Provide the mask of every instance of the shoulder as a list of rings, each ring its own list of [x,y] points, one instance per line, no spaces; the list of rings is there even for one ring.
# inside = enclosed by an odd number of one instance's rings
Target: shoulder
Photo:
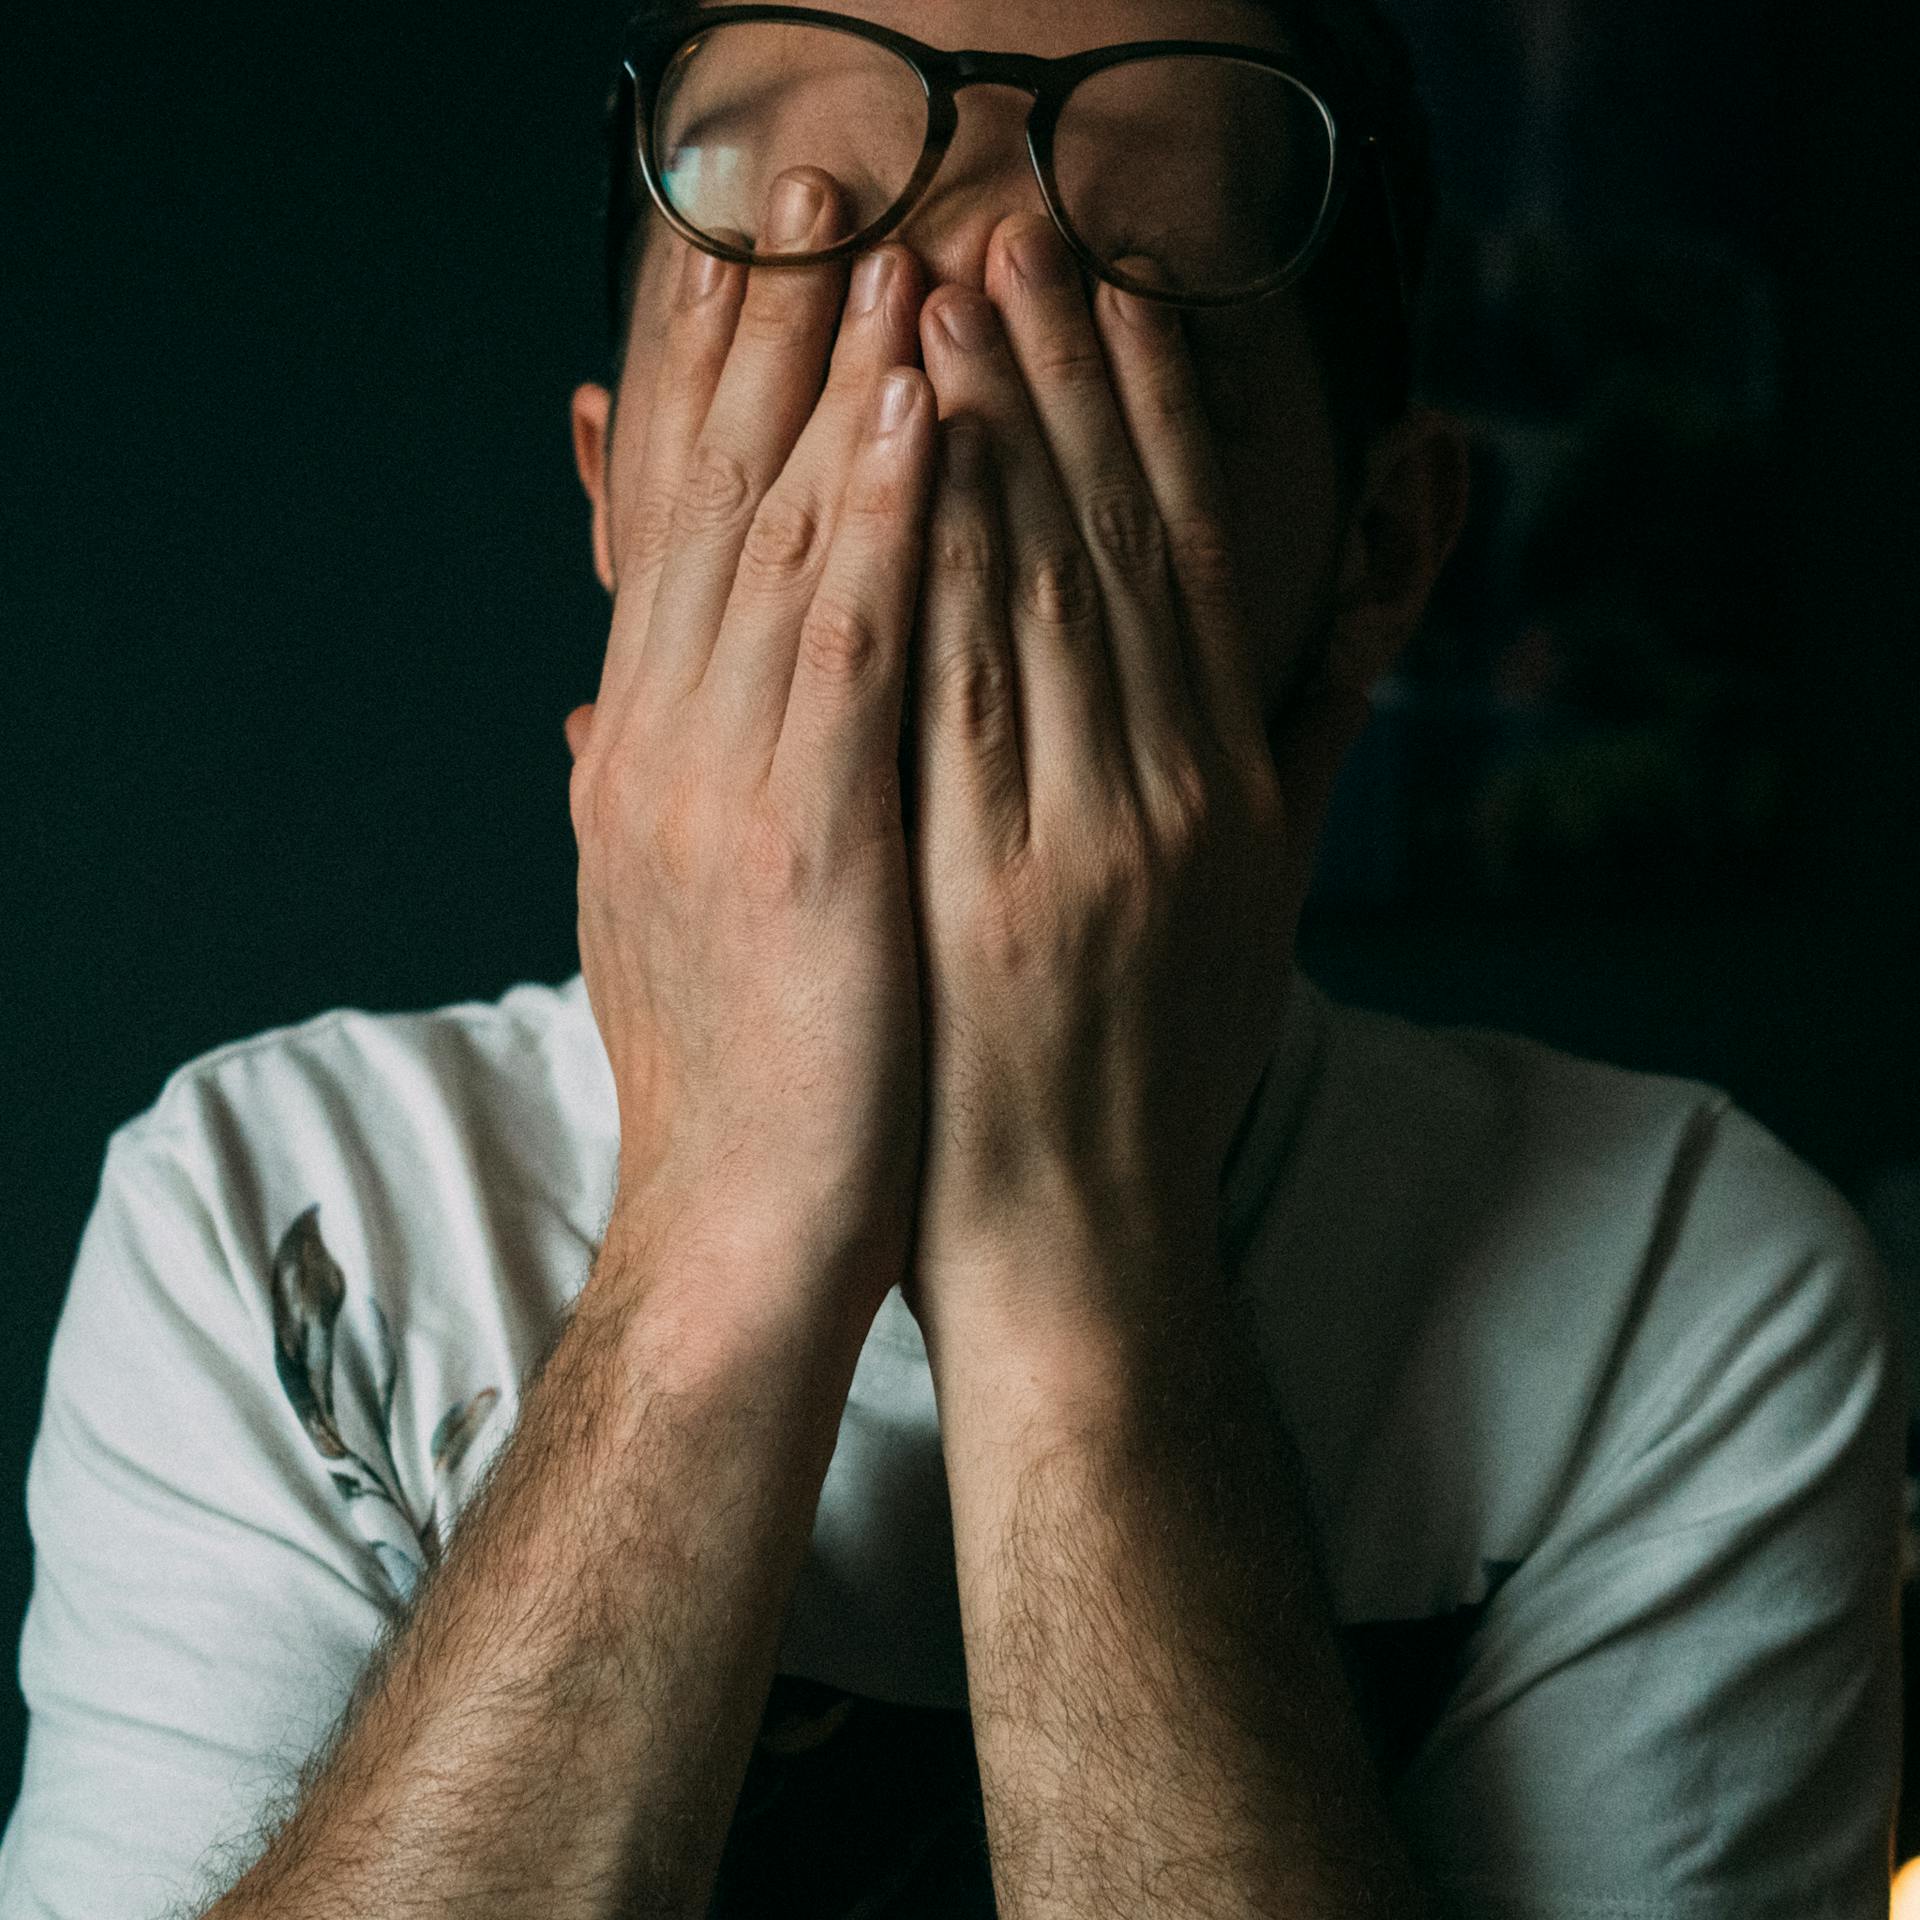
[[[1352,1615],[1437,1611],[1481,1597],[1599,1488],[1621,1489],[1649,1449],[1688,1459],[1690,1493],[1710,1502],[1714,1484],[1792,1455],[1805,1474],[1807,1435],[1847,1451],[1863,1485],[1885,1479],[1900,1370],[1884,1270],[1861,1219],[1836,1187],[1719,1087],[1693,1078],[1635,1071],[1577,1056],[1515,1033],[1429,1026],[1329,1002],[1320,1071],[1287,1188],[1286,1222],[1268,1253],[1274,1274],[1291,1274],[1297,1305],[1272,1308],[1281,1359],[1330,1497],[1338,1489],[1336,1582]]]
[[[393,1015],[343,1008],[218,1047],[172,1072],[152,1105],[113,1133],[52,1344],[39,1464],[39,1526],[50,1538],[64,1523],[53,1489],[67,1459],[170,1457],[180,1473],[262,1527],[286,1527],[289,1511],[304,1511],[320,1542],[335,1539],[341,1498],[375,1549],[413,1550],[412,1531],[430,1525],[453,1443],[486,1414],[492,1437],[504,1430],[518,1385],[589,1269],[612,1183],[611,1094],[595,1030],[579,982],[515,987],[499,1000]]]
[[[1330,1005],[1317,1084],[1287,1183],[1286,1227],[1271,1247],[1270,1332],[1325,1521],[1327,1572],[1342,1621],[1367,1624],[1375,1644],[1418,1630],[1426,1716],[1406,1738],[1393,1802],[1424,1871],[1467,1911],[1538,1917],[1623,1911],[1695,1916],[1863,1913],[1885,1896],[1886,1849],[1899,1763],[1897,1602],[1904,1391],[1886,1273],[1864,1224],[1836,1187],[1721,1088],[1692,1078],[1629,1071],[1504,1032],[1437,1028]],[[1703,1780],[1711,1783],[1714,1820],[1699,1820]]]
[[[1342,1108],[1371,1115],[1375,1126],[1399,1129],[1412,1145],[1442,1142],[1484,1161],[1490,1176],[1551,1175],[1564,1205],[1583,1192],[1598,1200],[1618,1200],[1623,1187],[1660,1181],[1687,1140],[1696,1138],[1735,1105],[1726,1090],[1694,1078],[1634,1070],[1575,1054],[1519,1033],[1478,1027],[1425,1025],[1391,1014],[1328,1000],[1327,1094]]]
[[[1587,1061],[1513,1034],[1421,1030],[1356,1014],[1346,1022],[1363,1077],[1402,1065],[1395,1115],[1424,1163],[1447,1169],[1425,1223],[1444,1250],[1416,1310],[1376,1446],[1353,1481],[1345,1563],[1356,1587],[1471,1626],[1447,1679],[1446,1709],[1396,1792],[1424,1862],[1474,1910],[1550,1914],[1602,1911],[1660,1888],[1674,1914],[1863,1912],[1884,1875],[1899,1742],[1896,1615],[1904,1387],[1886,1274],[1866,1226],[1835,1186],[1718,1086]],[[1714,1781],[1715,1822],[1696,1817],[1701,1780]]]
[[[1723,1297],[1728,1276],[1781,1272],[1813,1259],[1856,1274],[1864,1304],[1876,1300],[1882,1275],[1872,1242],[1855,1209],[1833,1184],[1721,1087],[1700,1079],[1631,1069],[1587,1058],[1516,1033],[1468,1027],[1424,1027],[1395,1016],[1329,1003],[1330,1042],[1324,1099],[1348,1128],[1368,1135],[1381,1158],[1443,1168],[1452,1208],[1473,1217],[1472,1245],[1548,1285],[1541,1258],[1558,1253],[1593,1280],[1605,1272],[1626,1282],[1660,1276],[1667,1294],[1696,1284]]]
[[[149,1291],[183,1316],[218,1305],[253,1340],[272,1327],[292,1270],[320,1255],[344,1277],[349,1323],[384,1314],[410,1355],[462,1356],[504,1388],[541,1345],[583,1279],[604,1228],[617,1158],[617,1102],[583,984],[578,975],[562,985],[518,984],[498,999],[395,1014],[343,1008],[230,1043],[188,1062],[169,1076],[153,1105],[112,1135],[90,1230],[99,1254],[76,1275],[76,1290],[113,1291],[126,1271],[144,1272]],[[453,1377],[419,1382],[451,1403],[470,1389]]]
[[[395,1614],[510,1425],[514,1390],[549,1305],[582,1277],[594,1207],[583,1176],[599,1123],[590,1022],[577,988],[516,987],[499,1001],[384,1016],[346,1008],[221,1046],[172,1072],[148,1109],[113,1132],[54,1334],[25,1491],[37,1572],[21,1640],[20,1679],[34,1720],[19,1817],[0,1848],[0,1888],[124,1888],[114,1910],[150,1909],[164,1876],[184,1886],[216,1836],[239,1834],[335,1718],[380,1629]]]
[[[218,1047],[172,1072],[152,1105],[112,1134],[51,1359],[55,1385],[97,1399],[101,1353],[131,1340],[174,1343],[178,1370],[207,1385],[241,1379],[277,1405],[304,1318],[324,1303],[332,1360],[372,1405],[398,1391],[387,1412],[425,1458],[439,1416],[486,1387],[508,1396],[584,1279],[604,1225],[617,1153],[617,1114],[603,1051],[578,977],[560,986],[517,985],[498,1000],[384,1015],[346,1007]]]
[[[198,1147],[207,1152],[231,1151],[248,1140],[263,1148],[270,1134],[312,1145],[317,1133],[375,1136],[454,1122],[484,1128],[504,1109],[506,1117],[526,1116],[530,1102],[586,1112],[605,1072],[579,977],[558,985],[519,983],[495,1001],[461,1001],[422,1011],[377,1013],[345,1006],[232,1041],[188,1061],[169,1074],[153,1104],[116,1131],[114,1142],[129,1151]]]
[[[118,1128],[108,1143],[106,1185],[172,1205],[241,1267],[262,1268],[296,1217],[316,1205],[335,1222],[354,1220],[371,1240],[446,1234],[455,1220],[504,1222],[545,1207],[587,1220],[599,1200],[616,1126],[610,1079],[579,976],[561,985],[520,984],[492,1002],[466,1001],[418,1012],[384,1013],[338,1008],[217,1047],[171,1072],[151,1107]]]

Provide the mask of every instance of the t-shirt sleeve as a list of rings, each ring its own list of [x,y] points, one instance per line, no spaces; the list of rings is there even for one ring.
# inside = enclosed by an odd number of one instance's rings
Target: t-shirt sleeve
[[[379,1553],[344,1516],[351,1505],[314,1440],[276,1359],[273,1277],[249,1272],[177,1129],[146,1115],[113,1137],[53,1341],[46,1390],[26,1486],[36,1563],[18,1668],[30,1715],[22,1790],[0,1846],[0,1911],[10,1920],[144,1920],[199,1912],[252,1861],[258,1830],[338,1717],[384,1623],[397,1612],[395,1541]],[[327,1409],[328,1433],[345,1409]]]
[[[1904,1388],[1883,1270],[1865,1230],[1837,1194],[1748,1116],[1727,1107],[1680,1171],[1578,1458],[1539,1545],[1498,1587],[1468,1648],[1448,1708],[1395,1792],[1399,1814],[1452,1920],[1886,1920],[1900,1753],[1899,1594]]]

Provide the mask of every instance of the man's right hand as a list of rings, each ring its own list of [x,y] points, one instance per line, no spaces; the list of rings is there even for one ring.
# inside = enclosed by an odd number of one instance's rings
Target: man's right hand
[[[849,275],[840,266],[747,273],[675,241],[679,287],[659,345],[638,509],[617,522],[613,630],[590,726],[573,726],[572,818],[579,847],[579,946],[589,998],[612,1066],[622,1127],[615,1231],[646,1249],[689,1235],[716,1250],[803,1247],[861,1297],[830,1305],[871,1315],[904,1266],[918,1176],[921,1082],[919,987],[897,755],[932,476],[936,410],[917,366],[918,267],[904,248],[880,249]],[[769,213],[774,244],[798,247],[830,218],[828,177],[802,173],[798,225]]]
[[[930,386],[909,364],[906,411],[889,434],[875,430],[883,375],[914,358],[920,289],[912,259],[894,250],[892,287],[873,309],[850,303],[822,392],[845,273],[722,269],[668,320],[642,466],[650,491],[618,552],[613,632],[592,725],[572,727],[583,971],[620,1100],[620,1192],[595,1271],[524,1397],[516,1424],[397,1633],[372,1658],[288,1821],[212,1913],[219,1920],[284,1920],[313,1911],[387,1912],[404,1886],[409,1911],[444,1920],[610,1920],[615,1913],[707,1913],[867,1324],[904,1264],[919,1171],[919,985],[898,785],[907,644],[916,609],[936,429]]]

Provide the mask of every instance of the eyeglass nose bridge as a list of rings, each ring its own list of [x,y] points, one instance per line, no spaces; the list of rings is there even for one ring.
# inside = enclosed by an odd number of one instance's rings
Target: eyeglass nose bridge
[[[1051,164],[1052,126],[1074,84],[1082,77],[1080,62],[1012,52],[971,49],[946,52],[912,41],[909,59],[929,91],[928,143],[904,195],[884,221],[833,248],[826,258],[847,258],[894,229],[917,208],[944,162],[957,126],[955,95],[968,85],[999,84],[1030,95],[1026,140],[1047,210],[1084,267],[1147,299],[1199,307],[1238,305],[1244,294],[1170,296],[1164,289],[1119,277],[1079,237],[1062,207]],[[634,118],[647,92],[635,56],[624,57],[608,129],[611,142],[606,250],[607,298],[613,333],[617,337],[623,310],[628,227],[632,216],[630,173]],[[1369,131],[1358,142],[1378,167],[1394,270],[1392,276],[1402,330],[1411,362],[1411,308],[1397,208],[1382,143]],[[650,197],[670,226],[692,244],[751,265],[802,265],[721,249],[695,231],[664,197],[643,142],[638,157]],[[1343,196],[1337,179],[1324,214],[1329,226]]]
[[[962,50],[951,53],[940,62],[932,77],[942,82],[947,92],[956,92],[965,87],[982,84],[1007,86],[1037,97],[1047,88],[1052,63],[1041,57],[1019,53],[978,50]]]
[[[1062,202],[1052,160],[1053,126],[1078,73],[1066,80],[1061,69],[1073,63],[1020,52],[972,49],[941,51],[918,46],[916,62],[929,92],[928,145],[897,210],[896,222],[910,218],[924,200],[944,164],[958,129],[957,95],[966,88],[979,85],[1002,86],[1029,96],[1025,130],[1025,146],[1045,207],[1072,252],[1096,275],[1108,271],[1073,227]]]
[[[945,165],[959,127],[957,95],[969,86],[1002,86],[1029,96],[1023,142],[1046,209],[1073,253],[1094,273],[1103,271],[1092,252],[1072,229],[1060,199],[1052,163],[1052,130],[1065,93],[1060,76],[1062,62],[1041,56],[998,50],[939,50],[916,45],[913,63],[928,94],[927,142],[914,174],[882,225],[887,233],[895,231],[921,209]],[[847,245],[870,242],[874,230]]]

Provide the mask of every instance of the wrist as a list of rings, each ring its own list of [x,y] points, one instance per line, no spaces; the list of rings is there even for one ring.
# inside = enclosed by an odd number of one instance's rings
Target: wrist
[[[1212,1237],[1199,1234],[1126,1236],[1064,1229],[1058,1219],[1046,1234],[944,1257],[936,1273],[919,1275],[916,1308],[936,1385],[964,1382],[1000,1397],[1028,1398],[1041,1405],[1115,1406],[1156,1390],[1154,1383],[1187,1358],[1207,1352],[1216,1334],[1232,1339],[1230,1305]]]
[[[670,1205],[663,1195],[629,1191],[616,1200],[588,1289],[596,1297],[636,1315],[689,1365],[708,1355],[723,1367],[760,1353],[786,1356],[811,1368],[851,1373],[877,1310],[904,1263],[904,1228],[894,1249],[882,1234],[867,1238],[811,1232],[792,1216],[783,1222],[773,1209],[707,1196],[700,1205]]]

